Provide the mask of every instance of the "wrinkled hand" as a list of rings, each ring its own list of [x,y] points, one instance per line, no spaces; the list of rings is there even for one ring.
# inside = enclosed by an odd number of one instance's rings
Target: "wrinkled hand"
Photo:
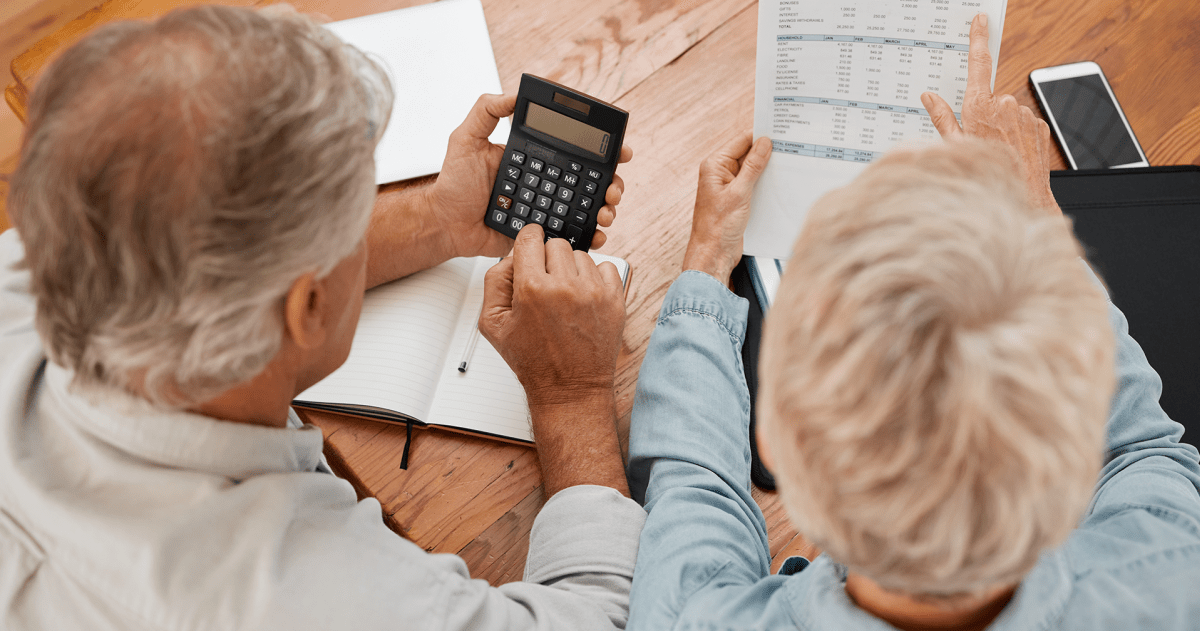
[[[744,232],[749,218],[751,197],[756,183],[770,158],[772,147],[770,138],[762,137],[753,142],[752,132],[746,131],[707,157],[701,165],[690,238],[684,260],[683,270],[701,270],[727,285],[732,271],[742,256]]]
[[[442,170],[429,194],[431,209],[444,223],[442,229],[451,241],[450,249],[453,256],[504,256],[512,248],[513,240],[485,226],[484,217],[489,207],[489,197],[504,154],[504,147],[487,140],[501,118],[510,116],[514,110],[517,97],[485,94],[480,97],[462,124],[451,134]],[[624,188],[623,180],[615,175],[605,197],[606,204],[598,211],[597,221],[600,227],[610,227],[616,216],[615,206],[620,202]],[[606,241],[606,235],[598,229],[591,247],[598,248]],[[622,146],[619,162],[628,162],[632,157],[632,150]]]
[[[623,287],[616,266],[606,262],[598,266],[587,253],[573,250],[564,239],[553,239],[543,244],[544,233],[540,225],[528,224],[517,236],[512,256],[492,267],[486,275],[483,307],[479,323],[480,332],[497,350],[513,370],[525,388],[531,411],[543,406],[551,406],[594,395],[612,399],[615,369],[625,318]]]
[[[951,140],[963,134],[1001,142],[1015,151],[1031,206],[1056,214],[1062,214],[1050,190],[1049,175],[1051,161],[1054,154],[1049,126],[1027,107],[1019,105],[1012,95],[993,95],[991,87],[991,73],[992,59],[988,49],[988,20],[986,14],[978,14],[972,23],[968,67],[968,78],[962,110],[962,125],[960,126],[951,107],[944,99],[930,92],[923,93],[921,99],[943,139]]]

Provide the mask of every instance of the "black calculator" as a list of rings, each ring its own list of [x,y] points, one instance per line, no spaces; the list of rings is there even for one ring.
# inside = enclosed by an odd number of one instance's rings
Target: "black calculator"
[[[602,206],[617,165],[628,115],[625,111],[556,83],[523,73],[517,97],[512,128],[491,196],[485,225],[513,238],[530,222],[543,226],[546,238],[564,238],[577,250],[585,251],[590,247],[597,225],[597,213]]]

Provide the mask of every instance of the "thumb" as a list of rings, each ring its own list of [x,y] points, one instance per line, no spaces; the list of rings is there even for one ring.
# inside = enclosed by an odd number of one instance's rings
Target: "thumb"
[[[757,139],[744,159],[736,179],[740,186],[752,188],[762,174],[771,156],[773,149],[772,141],[765,136]]]
[[[939,96],[931,92],[926,92],[921,95],[921,100],[931,118],[933,124],[943,139],[948,140],[963,133],[962,129],[958,122],[950,105]]]
[[[513,285],[514,271],[513,260],[511,256],[503,259],[488,270],[485,276],[483,301],[480,317],[478,324],[481,334],[491,342],[499,337],[512,312]]]

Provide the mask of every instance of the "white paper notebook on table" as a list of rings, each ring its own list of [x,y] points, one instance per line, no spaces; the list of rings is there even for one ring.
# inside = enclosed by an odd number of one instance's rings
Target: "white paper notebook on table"
[[[428,4],[331,23],[325,26],[343,40],[357,47],[384,67],[391,80],[395,98],[390,122],[376,149],[376,184],[383,184],[439,172],[445,157],[449,135],[463,121],[481,93],[501,94],[502,89],[480,0],[442,0]],[[507,142],[510,121],[502,118],[489,140],[502,146]]]
[[[960,114],[966,83],[970,22],[980,11],[989,15],[989,43],[994,81],[1007,0],[760,0],[755,83],[754,135],[771,137],[775,151],[757,185],[744,243],[745,254],[786,260],[810,206],[825,193],[848,183],[872,161],[897,144],[938,140],[939,136],[919,98],[924,91],[936,92]]]
[[[484,277],[497,258],[457,258],[436,267],[367,291],[349,357],[344,365],[296,398],[296,406],[404,424],[431,425],[451,430],[528,443],[534,442],[524,390],[513,372],[487,339],[479,338],[466,373],[458,372],[458,365],[476,327],[483,300]],[[611,261],[616,265],[624,283],[628,283],[630,265],[622,259],[591,253],[596,262]]]

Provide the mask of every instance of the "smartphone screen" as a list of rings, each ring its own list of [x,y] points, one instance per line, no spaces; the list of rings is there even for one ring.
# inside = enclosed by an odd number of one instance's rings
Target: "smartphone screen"
[[[1106,168],[1143,162],[1138,149],[1100,75],[1093,74],[1043,82],[1038,85],[1061,134],[1061,138],[1073,158],[1077,169],[1091,169]]]

